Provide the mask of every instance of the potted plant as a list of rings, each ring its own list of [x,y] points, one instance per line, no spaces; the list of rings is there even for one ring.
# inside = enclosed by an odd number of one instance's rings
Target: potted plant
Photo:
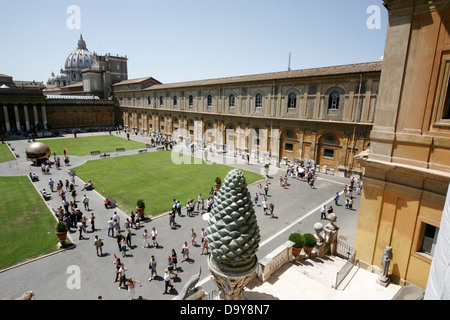
[[[310,233],[307,233],[303,235],[305,241],[303,251],[304,249],[305,253],[309,255],[316,245],[317,244],[317,240],[314,235]]]
[[[65,247],[67,245],[66,242],[67,237],[68,227],[66,223],[61,221],[61,222],[58,223],[56,227],[56,231],[55,232],[58,237],[60,241],[60,245],[61,247]]]
[[[215,179],[215,184],[216,190],[219,190],[221,186],[221,178],[217,176]]]
[[[143,218],[144,211],[145,207],[145,204],[143,199],[139,199],[138,198],[137,203],[136,209],[139,214],[140,214],[141,218]]]
[[[289,240],[293,242],[294,242],[294,244],[292,248],[292,254],[294,257],[298,257],[301,251],[305,244],[305,240],[303,236],[299,233],[291,233],[288,239]]]

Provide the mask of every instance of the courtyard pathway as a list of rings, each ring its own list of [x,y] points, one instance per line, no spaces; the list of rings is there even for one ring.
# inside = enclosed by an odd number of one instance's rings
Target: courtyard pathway
[[[125,289],[118,289],[118,283],[114,283],[115,275],[114,254],[120,257],[127,269],[127,276],[141,281],[142,287],[137,287],[135,296],[144,299],[172,299],[183,287],[187,280],[201,268],[202,272],[200,284],[207,291],[215,290],[207,266],[207,255],[200,255],[201,247],[190,248],[190,261],[181,263],[181,247],[185,240],[189,243],[190,228],[195,228],[200,241],[200,229],[208,226],[200,213],[192,217],[187,217],[184,211],[181,217],[176,216],[177,229],[170,229],[167,215],[163,214],[146,223],[139,229],[133,229],[132,248],[124,258],[120,255],[115,238],[107,236],[107,221],[116,211],[121,217],[121,226],[128,215],[119,208],[105,209],[103,205],[104,197],[96,191],[80,191],[84,183],[77,176],[75,185],[79,202],[85,193],[90,199],[90,212],[85,212],[82,203],[77,203],[87,218],[93,212],[96,217],[96,226],[98,230],[94,233],[86,233],[83,240],[78,240],[78,232],[71,233],[71,239],[77,246],[71,250],[64,250],[0,272],[0,285],[3,297],[17,297],[27,290],[33,290],[38,300],[67,299],[95,299],[100,295],[107,299],[130,299]],[[258,255],[261,258],[286,241],[291,232],[313,232],[312,226],[321,219],[319,209],[322,204],[333,205],[332,200],[334,193],[342,190],[348,179],[319,173],[313,190],[305,182],[289,179],[290,185],[285,190],[279,186],[278,177],[286,170],[282,167],[269,181],[269,200],[275,204],[275,219],[264,216],[262,206],[255,207],[262,238]],[[49,179],[64,181],[69,178],[68,170],[73,169],[89,160],[99,158],[99,156],[70,156],[70,166],[63,166],[61,170],[51,169],[51,175],[42,175],[40,168],[32,167],[25,157],[25,150],[28,144],[26,140],[8,141],[20,156],[18,160],[0,164],[0,176],[28,175],[32,171],[40,177],[40,182],[33,183],[37,190],[49,189],[48,184]],[[169,295],[163,295],[164,282],[160,276],[149,283],[148,261],[153,254],[158,262],[158,275],[162,276],[172,249],[178,253],[178,278],[174,279],[175,290]],[[338,217],[337,224],[340,228],[340,239],[350,245],[354,244],[358,212],[347,210],[340,206],[334,209]],[[150,230],[153,226],[158,230],[158,248],[141,248],[143,229]],[[230,157],[230,165],[243,169],[260,173],[262,165],[251,161],[250,164],[238,163]],[[95,234],[106,240],[102,257],[97,257],[93,243]],[[55,191],[51,200],[47,202],[50,212],[61,205],[60,198]],[[137,150],[122,152],[112,152],[111,157],[136,154]],[[146,137],[132,135],[130,139],[147,143],[150,139]],[[249,186],[252,197],[257,190],[256,183]],[[354,206],[357,210],[359,204],[357,196]],[[87,133],[78,136],[93,135]],[[119,136],[125,137],[123,133]]]

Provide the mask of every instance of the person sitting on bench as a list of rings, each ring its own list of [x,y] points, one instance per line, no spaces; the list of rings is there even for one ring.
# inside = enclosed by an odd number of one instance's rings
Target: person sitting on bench
[[[50,200],[51,198],[51,194],[47,193],[45,189],[43,189],[42,194],[45,200]]]
[[[107,198],[104,203],[106,209],[112,208],[111,207],[111,200]]]
[[[93,185],[91,180],[89,180],[84,186],[81,190],[82,191],[87,190],[91,190],[93,189]]]

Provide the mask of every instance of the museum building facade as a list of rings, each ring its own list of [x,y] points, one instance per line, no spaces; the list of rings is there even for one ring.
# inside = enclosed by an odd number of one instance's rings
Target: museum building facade
[[[124,127],[132,132],[144,134],[155,133],[170,137],[182,137],[196,143],[212,143],[217,150],[223,150],[236,156],[247,153],[254,157],[284,161],[292,165],[298,161],[311,160],[318,165],[340,173],[360,171],[359,165],[353,161],[353,156],[368,147],[376,105],[382,62],[375,62],[262,74],[176,83],[162,84],[150,77],[123,81],[113,85],[114,98],[119,102],[120,111]],[[257,133],[252,136],[249,132]]]

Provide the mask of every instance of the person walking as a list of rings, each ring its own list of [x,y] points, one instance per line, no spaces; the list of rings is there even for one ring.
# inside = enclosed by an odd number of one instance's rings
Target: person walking
[[[334,201],[336,206],[339,206],[338,201],[340,196],[338,192],[336,192],[334,197]]]
[[[206,242],[206,235],[207,235],[205,230],[203,229],[205,228],[201,228],[201,243],[203,244],[205,240]]]
[[[174,270],[177,270],[177,255],[175,250],[173,249],[172,248],[171,257]]]
[[[73,202],[76,203],[76,198],[77,194],[75,189],[74,188],[71,192],[71,195],[73,199]]]
[[[174,266],[173,261],[171,256],[168,256],[168,264],[167,269],[172,276],[173,274],[175,279],[177,276],[177,275],[174,271]]]
[[[144,229],[143,237],[143,241],[142,248],[149,247],[150,247],[148,240],[149,236],[147,230],[148,229]]]
[[[119,271],[121,264],[120,258],[119,258],[114,254],[115,259],[113,263],[115,264],[116,268],[116,274],[114,283],[118,281],[119,275]]]
[[[113,219],[113,227],[116,234],[120,232],[120,227],[119,222],[115,219]]]
[[[193,228],[192,227],[190,235],[191,241],[191,245],[194,246],[197,244],[195,240],[196,238],[196,234]]]
[[[125,239],[126,238],[122,236],[119,244],[122,252],[122,257],[126,257],[128,255],[126,254],[127,248],[126,250],[127,244]]]
[[[264,215],[268,214],[267,213],[268,206],[267,201],[263,200],[263,207]]]
[[[116,220],[120,228],[120,217],[118,213],[116,212],[114,212],[113,219]]]
[[[90,211],[89,208],[89,199],[87,195],[84,195],[82,201],[84,205],[85,210]]]
[[[126,242],[127,246],[131,249],[131,240],[132,234],[131,236],[131,231],[128,227],[126,237]]]
[[[134,300],[135,292],[135,288],[136,284],[140,283],[140,282],[130,277],[128,280],[128,291],[130,299],[130,300]]]
[[[168,269],[165,269],[164,275],[165,287],[165,292],[164,290],[163,294],[167,294],[170,293],[166,290],[170,287],[170,290],[173,290],[174,288],[174,287],[171,283],[171,279],[170,274]]]
[[[50,188],[51,192],[54,192],[54,180],[53,182],[52,178],[50,178],[48,184]]]
[[[136,229],[135,216],[134,212],[131,212],[130,219],[131,217],[131,224],[132,228],[134,225],[134,229]]]
[[[119,252],[123,251],[122,250],[121,246],[121,242],[123,237],[119,231],[116,236],[116,240],[118,247]]]
[[[157,265],[157,261],[154,256],[155,255],[152,255],[149,263],[149,267],[151,274],[150,273],[150,278],[148,279],[149,283],[157,274],[157,270],[156,269]]]
[[[90,219],[91,227],[91,231],[94,232],[95,232],[96,228],[95,230],[95,218],[94,213],[92,213]]]
[[[102,251],[103,241],[102,243],[103,238],[99,238],[97,234],[95,237],[95,239],[93,244],[96,248],[97,254],[97,256],[101,256],[103,255]],[[99,253],[100,251],[100,255]]]
[[[202,243],[202,248],[201,255],[205,255],[203,254],[207,255],[209,254],[208,250],[209,250],[207,238],[206,240],[206,236],[204,240]],[[206,250],[206,253],[203,252]]]
[[[79,232],[79,240],[82,240],[84,238],[82,234],[83,232],[83,222],[80,220],[78,221],[76,226]]]
[[[312,176],[310,181],[309,184],[311,189],[315,189],[314,185],[315,179],[315,178],[316,177]]]
[[[327,206],[325,205],[323,205],[321,209],[321,220],[324,219],[326,220],[327,218],[326,214],[327,210]]]
[[[125,268],[125,267],[123,263],[121,263],[118,271],[117,271],[119,274],[119,284],[118,289],[120,290],[122,286],[126,284],[126,271],[129,269]]]
[[[202,207],[203,202],[203,198],[201,194],[202,193],[199,193],[198,198],[197,207],[197,211],[201,210],[200,209],[200,207]]]
[[[158,247],[157,236],[157,231],[154,226],[152,229],[151,236],[151,238],[153,243],[153,247]]]
[[[112,218],[110,218],[110,221],[109,219],[107,223],[108,229],[108,236],[114,237],[114,222]]]
[[[255,206],[257,206],[258,200],[258,193],[255,193],[254,202],[255,202]]]
[[[181,250],[182,256],[182,261],[180,262],[184,262],[184,261],[189,259],[189,247],[187,243],[188,242],[184,242],[184,243]]]
[[[269,204],[269,209],[270,213],[269,218],[273,218],[274,216],[274,205],[271,201]]]
[[[328,215],[329,215],[334,212],[334,210],[332,206],[329,206],[328,210],[327,211]]]

